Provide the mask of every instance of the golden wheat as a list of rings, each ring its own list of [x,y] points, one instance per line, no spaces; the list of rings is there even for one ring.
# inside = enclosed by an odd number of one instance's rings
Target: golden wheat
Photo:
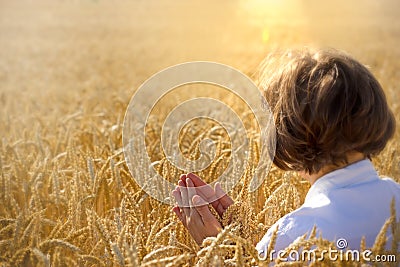
[[[167,114],[179,103],[193,97],[208,96],[226,102],[243,120],[249,139],[249,163],[237,185],[228,193],[237,201],[220,220],[226,228],[216,237],[207,238],[199,248],[168,206],[153,199],[135,182],[128,169],[122,150],[122,121],[132,90],[152,74],[162,68],[189,59],[163,49],[153,35],[142,42],[138,40],[148,29],[153,30],[155,36],[164,36],[166,30],[147,22],[162,15],[149,1],[138,2],[120,1],[81,1],[82,6],[74,5],[75,1],[64,1],[56,4],[51,1],[42,1],[36,6],[28,1],[2,1],[0,11],[0,87],[0,131],[0,266],[251,266],[269,266],[269,259],[261,260],[254,245],[277,219],[301,206],[310,185],[294,173],[284,173],[273,166],[258,191],[251,193],[247,190],[260,158],[259,132],[254,117],[241,99],[213,87],[183,89],[161,99],[149,118],[146,128],[146,145],[153,167],[168,181],[175,183],[184,171],[176,167],[167,159],[161,144],[161,130]],[[258,22],[253,34],[237,26],[254,20],[227,10],[215,16],[223,27],[215,27],[218,35],[226,30],[225,24],[228,20],[235,31],[232,36],[246,32],[241,41],[225,37],[217,46],[227,50],[223,53],[214,47],[204,52],[205,43],[191,46],[170,38],[165,38],[165,47],[173,48],[185,44],[187,53],[198,58],[210,58],[240,67],[249,75],[268,51],[276,46],[296,46],[309,42],[308,31],[320,32],[319,25],[309,25],[307,31],[289,23],[274,20]],[[345,41],[332,44],[349,51],[369,65],[382,83],[398,122],[400,118],[398,42],[398,20],[390,21],[391,15],[385,12],[384,27],[361,26],[351,17],[346,20],[361,32],[357,39],[346,35],[347,29],[334,31]],[[215,142],[216,156],[209,167],[197,173],[208,182],[212,182],[224,172],[232,155],[230,138],[223,127],[212,120],[202,119],[190,122],[179,132],[179,140],[170,140],[169,145],[178,141],[183,155],[192,160],[200,156],[199,143],[206,137]],[[363,239],[360,245],[361,250],[372,249],[374,253],[396,255],[399,261],[400,222],[392,205],[392,216],[383,227],[372,248],[367,248]],[[400,181],[400,128],[384,152],[372,160],[380,173]],[[299,250],[316,247],[316,252],[335,247],[332,243],[316,235],[315,228],[309,237],[301,237],[288,248]],[[281,262],[277,261],[275,266],[360,266],[358,262]],[[180,10],[170,11],[170,6],[160,0],[158,4],[165,9],[172,29],[181,29],[183,24],[189,23],[195,29],[199,29],[192,21],[179,21]],[[258,32],[270,32],[277,41],[273,44],[251,45],[250,39],[259,40]],[[199,42],[198,31],[189,29],[189,40]],[[146,24],[147,28],[132,26],[131,16]],[[321,44],[332,46],[330,33]],[[392,243],[387,245],[386,232],[392,232]],[[115,20],[101,14],[116,12]],[[269,249],[273,248],[276,235],[273,235]],[[153,15],[139,13],[146,9]],[[320,23],[324,27],[331,27],[326,23]],[[179,40],[179,34],[171,32]],[[181,46],[172,51],[180,51]],[[214,37],[207,41],[214,42]]]
[[[200,250],[167,205],[154,200],[137,185],[130,175],[121,152],[121,137],[115,134],[104,144],[104,132],[93,130],[64,141],[62,147],[59,140],[45,141],[41,138],[41,143],[18,142],[11,146],[3,146],[1,161],[1,197],[4,204],[1,208],[0,229],[0,261],[6,265],[33,265],[56,266],[60,265],[109,266],[193,266],[268,266],[269,260],[261,261],[253,245],[277,219],[301,205],[309,186],[294,173],[285,173],[273,168],[259,189],[251,194],[247,189],[259,159],[257,132],[252,132],[250,157],[252,164],[248,165],[239,182],[230,193],[236,200],[236,204],[229,207],[221,221],[225,228],[217,237],[206,239]],[[203,122],[197,126],[190,125],[191,129],[184,128],[180,137],[183,153],[193,160],[199,156],[198,144],[204,137],[211,138],[216,142],[217,158],[209,167],[198,173],[208,181],[212,181],[225,170],[231,153],[228,137],[211,122]],[[152,155],[157,161],[156,170],[170,181],[176,181],[182,172],[167,160],[160,147],[160,125],[152,125],[153,132],[146,142],[152,150],[162,154]],[[397,254],[398,221],[393,215],[383,227],[372,250],[376,254]],[[303,237],[295,241],[287,250],[300,250],[317,246],[318,251],[332,247],[332,243],[317,237],[314,229],[309,238]],[[396,178],[398,174],[394,152],[390,150],[380,158],[374,159],[381,170]],[[390,250],[385,250],[386,234],[389,226],[394,237]],[[301,262],[281,262],[277,259],[277,266],[295,266]],[[47,152],[54,147],[53,157]],[[330,266],[338,266],[344,263],[336,262]],[[68,121],[73,122],[76,117],[69,117]],[[274,245],[274,234],[270,246]],[[29,160],[21,161],[27,155]],[[366,249],[363,242],[361,248]]]

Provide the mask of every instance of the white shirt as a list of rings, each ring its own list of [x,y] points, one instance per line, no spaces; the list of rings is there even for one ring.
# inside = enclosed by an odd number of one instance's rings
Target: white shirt
[[[324,238],[334,242],[342,238],[346,239],[349,249],[360,249],[361,238],[365,235],[367,247],[371,247],[382,226],[390,216],[390,205],[393,197],[395,201],[397,215],[400,210],[400,185],[388,177],[380,179],[370,160],[363,160],[326,174],[318,179],[311,187],[302,206],[278,220],[268,231],[256,247],[260,255],[267,255],[267,248],[273,231],[279,225],[275,247],[275,251],[283,250],[297,238],[312,230],[313,226],[317,226],[317,237],[320,232]]]

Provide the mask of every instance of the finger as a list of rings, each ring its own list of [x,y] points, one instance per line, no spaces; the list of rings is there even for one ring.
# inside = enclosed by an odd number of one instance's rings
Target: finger
[[[178,187],[177,191],[178,189],[181,193],[182,195],[183,190],[182,189],[186,188],[186,186],[180,179],[178,182]]]
[[[211,203],[213,207],[217,212],[221,218],[226,210],[230,205],[234,203],[232,199],[223,191],[219,182],[218,181],[215,185],[215,195],[216,201],[214,201]]]
[[[218,226],[219,222],[218,221],[211,212],[208,207],[208,203],[202,198],[198,195],[194,195],[192,200],[194,204],[197,211],[202,219],[203,223],[206,225],[213,224],[217,224]]]
[[[186,228],[187,226],[186,221],[186,217],[184,216],[183,215],[179,207],[176,206],[172,208],[172,210],[176,215],[178,218],[182,223]]]
[[[172,191],[172,195],[175,199],[178,205],[178,207],[183,207],[183,204],[180,189],[179,191],[179,186],[178,188]]]
[[[186,174],[182,174],[180,177],[180,181],[182,181],[185,187],[186,185],[187,187],[186,182],[187,175]]]
[[[200,177],[193,173],[190,173],[186,175],[188,176],[186,177],[190,178],[196,187],[199,186],[203,186],[208,184],[204,182]]]
[[[209,201],[214,198],[215,194],[215,193],[212,187],[208,184],[204,182],[201,178],[196,175],[192,173],[189,173],[187,176],[193,183],[196,188],[197,191],[203,199]]]
[[[182,181],[179,181],[178,184],[180,187],[181,194],[182,204],[183,209],[186,216],[189,216],[190,214],[189,204],[188,193],[187,187],[185,186],[184,185]]]
[[[173,190],[172,193],[178,204],[178,208],[179,206],[186,216],[189,216],[190,212],[190,211],[187,204],[183,201],[181,190],[178,186],[177,189]],[[185,188],[187,187],[182,187]]]
[[[196,210],[193,204],[192,199],[196,194],[196,190],[192,182],[189,178],[186,180],[188,195],[189,205],[191,209],[191,214],[192,216],[193,212],[196,212]]]
[[[218,181],[215,185],[215,192],[217,199],[219,199],[222,206],[226,209],[235,202],[225,193],[221,187],[220,183]]]

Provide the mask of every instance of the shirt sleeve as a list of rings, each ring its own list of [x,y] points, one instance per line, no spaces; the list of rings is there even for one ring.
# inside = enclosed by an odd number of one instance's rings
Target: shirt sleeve
[[[295,240],[291,238],[281,229],[285,229],[287,227],[285,227],[287,222],[284,217],[279,220],[272,226],[269,229],[261,240],[256,246],[256,248],[261,258],[265,258],[276,259],[278,256],[279,251],[283,250],[291,244],[291,243]],[[278,226],[277,236],[276,240],[275,245],[272,251],[267,251],[272,235],[276,229]]]

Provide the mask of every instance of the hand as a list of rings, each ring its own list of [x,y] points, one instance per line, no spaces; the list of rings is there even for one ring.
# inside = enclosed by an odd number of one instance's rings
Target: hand
[[[171,193],[179,205],[172,209],[173,211],[187,229],[198,245],[201,245],[203,241],[206,237],[215,236],[221,231],[222,227],[218,220],[214,216],[208,208],[208,202],[204,200],[201,196],[197,195],[194,183],[184,175],[182,175],[177,187]]]
[[[181,176],[181,180],[186,187],[186,179],[189,178],[192,182],[196,188],[196,193],[204,200],[208,203],[211,203],[213,207],[217,212],[221,218],[228,207],[235,202],[222,190],[220,183],[217,182],[214,187],[214,189],[208,184],[204,182],[201,178],[196,175],[190,172],[186,177]]]

